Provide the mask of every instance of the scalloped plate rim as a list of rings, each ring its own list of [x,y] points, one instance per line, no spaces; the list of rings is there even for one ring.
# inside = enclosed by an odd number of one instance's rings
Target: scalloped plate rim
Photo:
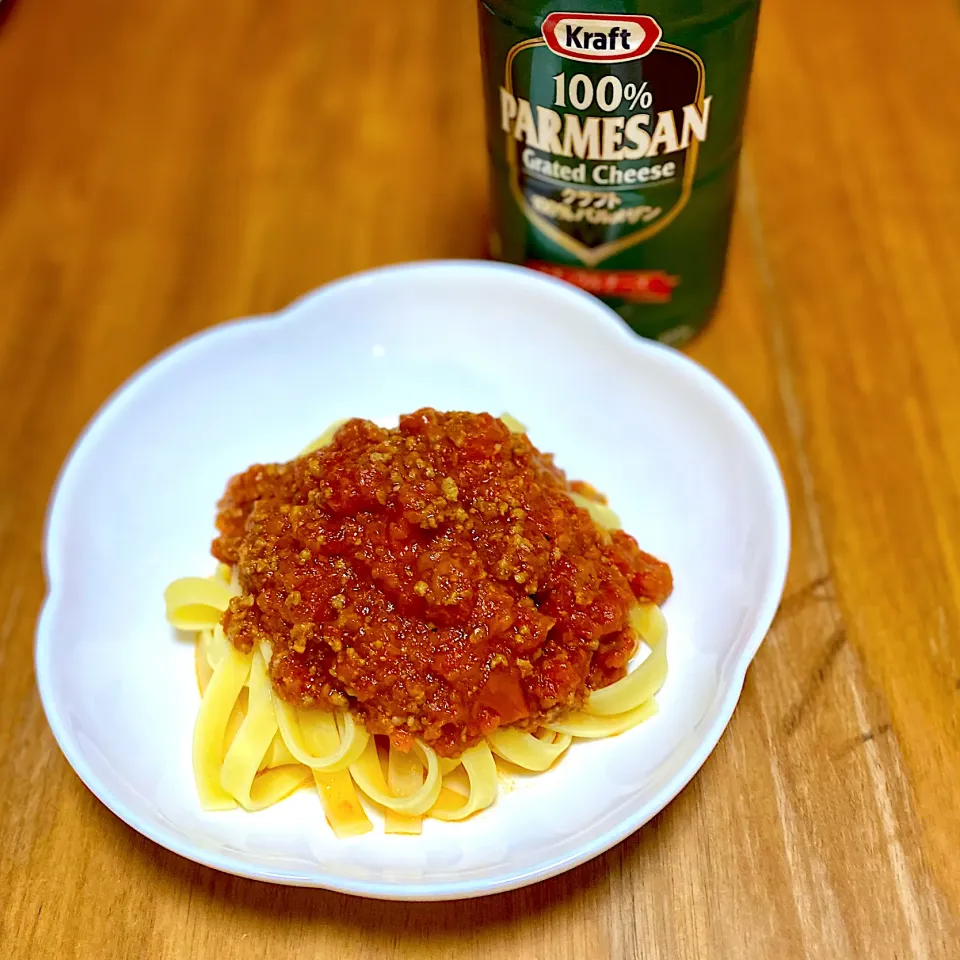
[[[194,862],[239,877],[284,885],[307,887],[384,900],[429,901],[464,899],[510,891],[563,873],[607,851],[650,821],[687,786],[716,747],[739,701],[747,671],[773,621],[785,585],[790,552],[790,524],[788,499],[777,460],[763,432],[745,406],[714,374],[677,350],[633,335],[614,312],[588,294],[560,280],[513,265],[474,260],[424,260],[365,270],[334,281],[302,295],[275,313],[255,314],[221,322],[195,333],[167,347],[122,382],[97,409],[72,445],[52,489],[43,531],[43,568],[47,590],[38,618],[34,654],[36,678],[44,712],[61,752],[84,784],[113,813],[134,830],[168,850]],[[766,478],[777,498],[773,517],[776,535],[775,564],[767,580],[767,589],[756,622],[739,652],[733,648],[721,662],[715,694],[704,716],[703,733],[697,748],[656,796],[595,840],[568,854],[539,864],[535,869],[514,872],[490,882],[463,881],[431,883],[358,882],[323,876],[321,863],[317,872],[275,871],[248,863],[242,856],[218,855],[181,841],[130,811],[88,766],[68,735],[51,687],[46,658],[50,650],[50,631],[59,602],[58,587],[62,579],[59,532],[61,496],[88,445],[119,411],[121,401],[199,344],[258,326],[292,324],[306,316],[312,305],[347,286],[370,283],[385,275],[422,270],[475,270],[522,275],[558,289],[578,300],[593,323],[616,333],[624,347],[636,353],[651,351],[707,382],[747,430],[765,460]]]

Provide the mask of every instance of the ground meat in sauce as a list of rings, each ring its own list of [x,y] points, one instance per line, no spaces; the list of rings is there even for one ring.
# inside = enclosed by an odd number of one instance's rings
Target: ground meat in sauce
[[[330,446],[285,464],[257,465],[230,480],[219,509],[213,556],[237,567],[243,592],[223,615],[226,635],[243,651],[265,639],[272,645],[271,676],[279,695],[303,707],[349,707],[372,733],[386,734],[403,750],[418,736],[444,756],[457,755],[501,724],[529,727],[581,703],[587,691],[619,680],[637,646],[627,618],[636,599],[662,602],[673,588],[669,566],[642,551],[628,533],[603,531],[570,499],[565,475],[522,434],[512,434],[500,420],[487,414],[443,413],[424,408],[401,419],[398,429],[386,430],[359,418],[342,425]],[[601,499],[587,484],[574,489]]]

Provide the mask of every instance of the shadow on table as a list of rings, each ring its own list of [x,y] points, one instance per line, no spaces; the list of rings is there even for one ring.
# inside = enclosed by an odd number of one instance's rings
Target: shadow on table
[[[10,16],[17,0],[0,0],[0,28],[2,28],[5,22]]]

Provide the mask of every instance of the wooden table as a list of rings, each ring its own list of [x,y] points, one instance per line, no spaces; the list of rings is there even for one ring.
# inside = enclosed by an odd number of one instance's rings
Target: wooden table
[[[953,1],[766,0],[727,291],[719,317],[690,351],[738,392],[767,432],[783,465],[793,508],[794,555],[785,600],[726,735],[693,784],[650,825],[602,857],[552,881],[493,899],[438,905],[387,904],[238,880],[189,863],[141,838],[100,806],[65,764],[44,721],[30,666],[34,624],[42,600],[41,525],[51,482],[74,437],[108,393],[156,352],[199,328],[234,316],[277,309],[309,288],[362,267],[415,258],[483,256],[487,205],[475,14],[470,0],[358,3],[148,0],[20,0],[0,30],[0,757],[0,937],[6,957],[457,958],[954,958],[960,956],[960,253],[960,12]],[[338,40],[325,35],[332,9],[339,10]]]

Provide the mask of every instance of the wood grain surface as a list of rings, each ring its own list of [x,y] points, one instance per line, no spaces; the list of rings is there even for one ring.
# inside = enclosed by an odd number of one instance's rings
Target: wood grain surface
[[[0,942],[6,958],[521,958],[531,960],[664,958],[955,958],[960,956],[960,379],[960,12],[954,0],[765,0],[727,292],[719,316],[690,350],[739,394],[770,436],[786,475],[794,516],[794,551],[786,598],[721,744],[692,784],[653,822],[607,854],[557,879],[493,899],[438,905],[388,904],[238,880],[194,865],[151,844],[117,820],[83,787],[55,746],[38,701],[31,661],[34,624],[43,596],[40,527],[57,469],[81,427],[115,386],[158,351],[203,326],[238,315],[274,310],[314,286],[360,268],[413,258],[483,256],[487,205],[475,13],[470,0],[257,3],[252,0],[19,0],[0,27],[0,749]]]

